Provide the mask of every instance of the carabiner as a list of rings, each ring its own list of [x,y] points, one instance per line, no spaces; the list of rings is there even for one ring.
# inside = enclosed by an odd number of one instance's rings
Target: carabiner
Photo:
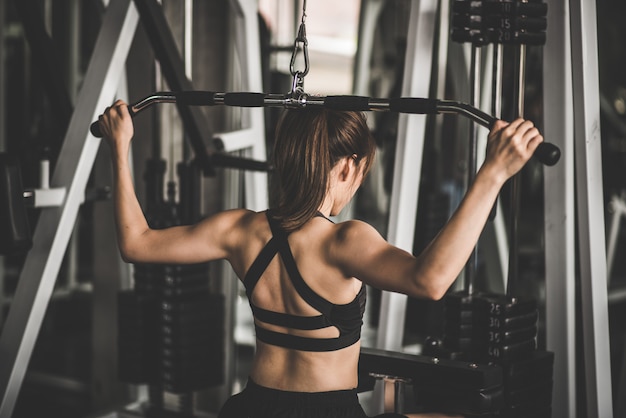
[[[308,42],[306,38],[306,31],[305,27],[304,22],[300,24],[297,37],[296,36],[294,43],[294,49],[291,57],[290,66],[290,72],[292,76],[295,76],[297,72],[303,77],[308,74],[309,70]],[[299,44],[302,44],[302,48],[304,57],[304,71],[299,71],[295,70],[295,62],[300,48]]]

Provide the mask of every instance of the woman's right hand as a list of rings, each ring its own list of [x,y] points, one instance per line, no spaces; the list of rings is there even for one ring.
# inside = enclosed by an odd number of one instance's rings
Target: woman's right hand
[[[483,166],[484,168],[493,170],[492,174],[496,176],[503,182],[517,173],[533,155],[538,145],[543,141],[543,137],[534,125],[532,121],[519,118],[510,123],[500,120],[496,121],[488,136],[487,151]]]
[[[122,100],[118,100],[111,106],[106,108],[104,113],[98,119],[101,132],[103,136],[114,150],[127,150],[130,142],[134,134],[134,128],[131,115],[128,110],[128,105]]]

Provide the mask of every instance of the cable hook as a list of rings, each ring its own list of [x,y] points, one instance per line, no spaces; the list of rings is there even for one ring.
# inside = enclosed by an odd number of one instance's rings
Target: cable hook
[[[308,42],[306,36],[305,20],[306,18],[306,0],[303,0],[303,5],[301,21],[294,43],[294,47],[290,63],[290,72],[293,77],[292,88],[291,94],[302,93],[303,91],[304,76],[308,74],[309,70]],[[297,56],[300,49],[302,49],[304,61],[304,70],[300,71],[295,68]]]

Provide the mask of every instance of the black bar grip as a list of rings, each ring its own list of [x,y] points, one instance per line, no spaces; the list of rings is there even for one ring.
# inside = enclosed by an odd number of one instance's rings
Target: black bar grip
[[[91,134],[95,137],[100,138],[102,137],[102,135],[99,124],[99,121],[94,121],[90,126],[90,130]],[[131,117],[135,116],[136,112],[133,111],[131,106],[128,106],[128,110]]]
[[[547,142],[541,142],[534,152],[534,157],[538,159],[542,163],[548,166],[552,166],[556,164],[560,159],[561,153],[560,149],[555,145],[551,143]]]
[[[366,111],[370,110],[369,97],[361,96],[327,96],[324,101],[324,106],[329,109],[351,111]]]
[[[435,114],[439,113],[437,107],[438,100],[434,99],[401,97],[402,98],[391,98],[389,101],[389,105],[390,111],[395,112],[418,114]]]
[[[232,92],[230,93],[225,93],[224,98],[224,104],[228,106],[247,107],[264,107],[264,100],[267,95],[263,93],[243,92]]]
[[[543,164],[547,166],[553,166],[559,161],[561,156],[561,152],[559,147],[551,143],[544,141],[538,145],[534,152],[533,157]],[[498,120],[494,118],[492,122],[491,122],[486,126],[488,129],[492,129],[494,123]]]
[[[211,163],[216,166],[236,169],[240,169],[252,171],[269,172],[273,170],[273,168],[268,162],[239,157],[219,152],[211,155],[210,158]]]
[[[94,121],[90,126],[90,131],[93,136],[98,138],[102,137],[102,134],[100,130],[99,121]]]
[[[194,106],[211,106],[215,105],[215,92],[205,91],[181,91],[175,93],[176,100],[177,104],[180,104]]]

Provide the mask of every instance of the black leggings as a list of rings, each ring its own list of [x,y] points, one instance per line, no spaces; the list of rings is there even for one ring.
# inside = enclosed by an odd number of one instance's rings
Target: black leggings
[[[218,418],[368,418],[359,403],[356,389],[313,393],[283,391],[264,387],[248,380],[246,387],[242,392],[229,398],[220,411]],[[394,414],[376,415],[376,418],[407,418],[403,415]]]

